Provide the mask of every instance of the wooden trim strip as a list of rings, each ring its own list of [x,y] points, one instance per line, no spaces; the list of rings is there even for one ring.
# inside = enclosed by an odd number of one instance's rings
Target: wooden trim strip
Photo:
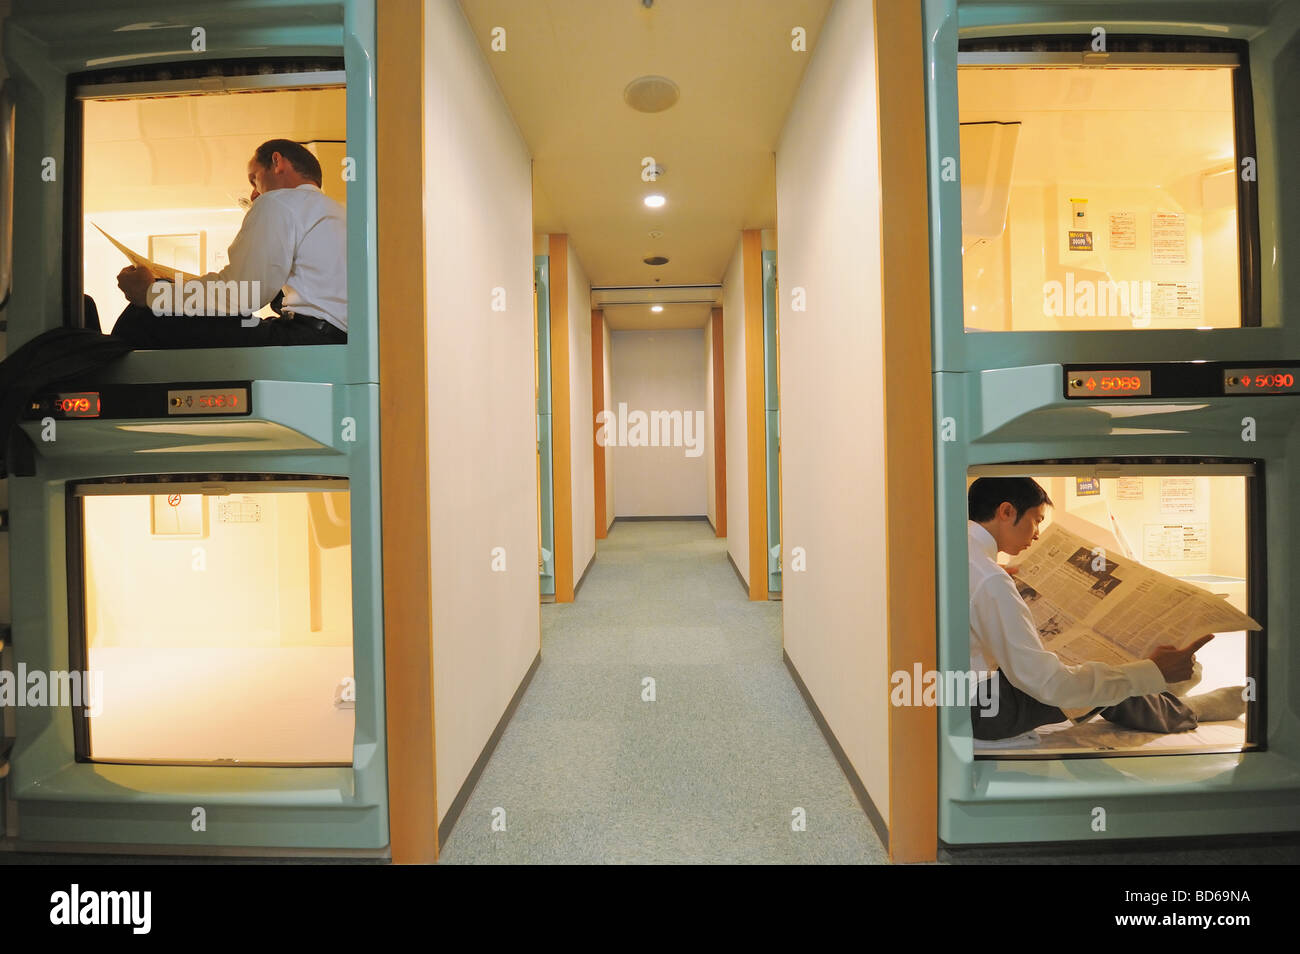
[[[594,308],[591,313],[591,347],[593,427],[593,454],[595,537],[599,540],[607,537],[605,448],[596,439],[600,429],[598,422],[604,409],[604,373],[603,310]]]
[[[724,374],[725,366],[723,308],[713,308],[712,313],[712,334],[715,480],[715,535],[720,538],[725,538],[727,533],[725,393]]]
[[[552,234],[549,239],[550,298],[553,484],[553,536],[556,602],[570,602],[574,601],[573,531],[571,402],[569,349],[570,343],[568,304],[568,235]]]
[[[921,4],[876,2],[874,6],[881,183],[880,212],[882,294],[883,414],[885,437],[885,524],[888,672],[937,669],[936,571],[932,379],[926,135]],[[889,853],[894,862],[922,862],[936,859],[938,790],[937,711],[934,707],[890,707],[889,712]],[[888,692],[883,673],[878,692]]]
[[[438,852],[433,666],[429,478],[429,426],[426,403],[408,396],[427,394],[426,267],[424,196],[424,105],[425,24],[423,0],[393,0],[377,5],[376,77],[378,289],[383,598],[389,836],[392,861],[397,864],[432,863]]]
[[[750,601],[764,601],[768,599],[767,543],[767,488],[765,446],[766,432],[765,425],[762,296],[762,263],[761,230],[745,230],[742,234],[743,291],[745,312],[746,424],[745,430],[747,443]]]

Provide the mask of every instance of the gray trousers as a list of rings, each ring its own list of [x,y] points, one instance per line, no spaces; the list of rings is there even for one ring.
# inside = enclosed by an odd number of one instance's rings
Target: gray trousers
[[[982,684],[977,698],[995,700],[997,705],[990,704],[986,709],[978,705],[971,705],[972,734],[976,740],[989,741],[1011,738],[1041,726],[1066,721],[1067,717],[1060,708],[1044,704],[1012,685],[999,670]],[[1101,708],[1094,711],[1108,721],[1123,727],[1147,732],[1170,733],[1189,731],[1198,727],[1197,719],[1189,707],[1168,691],[1157,694],[1131,697],[1115,705]]]

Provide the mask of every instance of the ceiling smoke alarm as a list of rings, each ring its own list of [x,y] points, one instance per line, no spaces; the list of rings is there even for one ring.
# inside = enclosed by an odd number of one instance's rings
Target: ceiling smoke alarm
[[[663,256],[653,256],[643,259],[643,262],[648,265],[655,266],[661,266],[668,263],[669,259]]]
[[[628,105],[639,111],[647,113],[655,113],[663,111],[675,105],[679,97],[679,88],[673,81],[665,77],[656,75],[646,75],[633,80],[625,88],[623,96]]]

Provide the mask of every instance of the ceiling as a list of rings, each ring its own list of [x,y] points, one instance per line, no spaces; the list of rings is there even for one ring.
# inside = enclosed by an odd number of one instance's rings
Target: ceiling
[[[663,313],[649,313],[646,305],[607,305],[603,309],[609,327],[613,330],[679,329],[704,327],[709,317],[712,306],[708,304],[665,304]]]
[[[1022,126],[1016,147],[1015,180],[1018,184],[1088,183],[1166,186],[1187,175],[1215,172],[1233,166],[1234,146],[1232,79],[1231,69],[1073,68],[964,68],[958,71],[961,122],[1020,122]]]
[[[532,155],[535,233],[567,233],[592,286],[640,286],[718,283],[722,278],[743,229],[772,229],[776,224],[774,156],[777,141],[831,0],[658,0],[647,10],[640,0],[459,0]],[[605,313],[617,327],[700,327],[708,319],[708,305],[667,305],[663,314],[651,316],[647,306],[611,306]],[[668,110],[648,114],[631,109],[622,98],[628,82],[648,73],[668,77],[680,88],[680,100]],[[666,172],[656,183],[641,180],[644,157],[652,157]],[[805,28],[808,52],[791,51],[793,28]],[[493,28],[506,29],[506,52],[491,51]],[[666,206],[649,210],[641,200],[652,191],[666,196]],[[642,262],[648,256],[668,257],[668,264],[653,267]]]
[[[271,138],[287,138],[302,142],[342,142],[346,136],[344,88],[303,89],[196,95],[169,96],[86,102],[84,133],[85,165],[84,210],[87,214],[113,210],[160,210],[204,208],[236,208],[238,199],[249,195],[247,163],[258,145]]]

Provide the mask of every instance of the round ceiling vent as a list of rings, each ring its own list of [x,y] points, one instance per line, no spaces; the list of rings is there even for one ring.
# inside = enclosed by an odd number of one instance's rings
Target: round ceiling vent
[[[663,256],[654,256],[643,259],[645,264],[653,266],[661,266],[668,263],[669,259]]]
[[[633,108],[644,113],[654,113],[663,111],[675,105],[679,97],[679,88],[673,81],[665,77],[656,75],[647,75],[638,78],[629,83],[624,91],[624,100]]]

